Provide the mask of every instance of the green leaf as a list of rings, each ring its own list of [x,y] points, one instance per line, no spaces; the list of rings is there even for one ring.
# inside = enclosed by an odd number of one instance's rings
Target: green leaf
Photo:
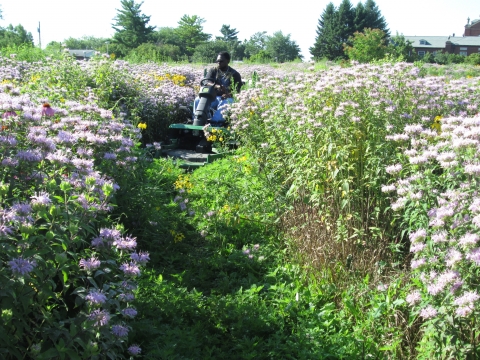
[[[58,358],[59,356],[59,354],[56,348],[51,348],[44,352],[45,353],[40,354],[39,358],[43,359]]]
[[[68,274],[66,270],[62,270],[63,278],[64,285],[67,281],[68,279]]]

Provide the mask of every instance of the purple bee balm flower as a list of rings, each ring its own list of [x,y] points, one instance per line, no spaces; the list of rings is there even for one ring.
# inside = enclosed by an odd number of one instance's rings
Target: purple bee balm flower
[[[44,192],[40,192],[33,196],[32,197],[31,204],[33,205],[42,206],[46,206],[52,203],[48,193]]]
[[[14,111],[7,111],[3,113],[2,118],[6,119],[6,118],[18,116],[16,112]]]
[[[126,302],[130,302],[134,300],[135,298],[134,294],[130,293],[122,293],[118,295],[118,299],[121,301]]]
[[[92,305],[100,305],[106,302],[107,298],[106,297],[102,292],[95,290],[91,290],[87,296],[84,298]]]
[[[140,275],[140,270],[138,266],[135,263],[131,262],[130,264],[126,263],[125,263],[120,266],[120,270],[122,270],[126,276],[132,276],[132,277]]]
[[[55,113],[55,111],[51,108],[50,104],[46,103],[44,103],[42,109],[42,116],[53,116]]]
[[[137,345],[133,345],[131,346],[126,350],[130,353],[128,354],[134,355],[132,356],[139,355],[141,352],[141,348]]]
[[[426,264],[426,259],[424,258],[419,258],[421,259],[412,260],[411,263],[411,269],[415,269],[420,267]]]
[[[412,243],[419,242],[425,239],[425,238],[427,234],[425,229],[420,229],[410,234],[410,240]]]
[[[88,319],[95,322],[92,324],[97,327],[107,325],[110,319],[110,314],[105,310],[99,310],[97,309],[88,315]]]
[[[406,300],[411,306],[421,301],[421,295],[419,291],[418,290],[414,290],[414,291],[407,295]]]
[[[137,314],[137,310],[133,308],[129,307],[131,308],[126,308],[121,311],[122,315],[129,318],[134,318]]]
[[[118,156],[114,153],[105,153],[104,155],[104,159],[111,160],[115,160],[117,157]]]
[[[480,297],[475,291],[471,291],[469,292],[465,292],[464,295],[463,295],[459,297],[454,300],[454,304],[458,306],[471,305],[473,306],[473,303],[477,301]]]
[[[114,241],[113,246],[114,244],[117,248],[123,250],[121,249],[131,250],[135,249],[136,245],[137,245],[136,238],[125,237],[127,238],[123,239],[121,239]]]
[[[90,271],[94,270],[100,267],[101,263],[101,261],[94,257],[89,258],[91,259],[84,260],[86,259],[81,259],[79,263],[80,267],[84,269],[82,270]]]
[[[120,337],[124,337],[128,336],[128,332],[129,332],[128,328],[122,325],[113,325],[112,328],[112,332],[115,336]]]
[[[458,242],[462,246],[468,248],[474,247],[477,243],[479,239],[479,236],[476,234],[468,233],[461,237]]]
[[[420,316],[425,319],[433,318],[433,317],[437,316],[438,313],[436,309],[429,305],[428,306],[420,311]]]
[[[11,270],[14,275],[23,276],[27,275],[35,268],[36,264],[37,263],[33,260],[24,259],[21,257],[7,262]]]
[[[133,253],[130,255],[131,259],[138,263],[142,265],[146,264],[150,259],[149,258],[149,253],[147,252],[141,252],[139,253]]]
[[[2,223],[0,223],[0,236],[5,236],[9,235],[13,233],[13,231],[12,227],[6,225]]]

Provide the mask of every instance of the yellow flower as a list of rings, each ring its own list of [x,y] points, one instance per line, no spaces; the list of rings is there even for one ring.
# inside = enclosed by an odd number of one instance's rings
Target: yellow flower
[[[431,128],[435,130],[439,133],[440,133],[441,129],[441,122],[442,116],[436,116],[432,125],[431,124]]]
[[[147,124],[145,123],[140,123],[136,126],[139,128],[143,130],[145,130],[147,128]]]

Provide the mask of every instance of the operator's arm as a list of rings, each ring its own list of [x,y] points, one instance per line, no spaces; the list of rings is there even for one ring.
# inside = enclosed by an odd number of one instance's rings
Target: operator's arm
[[[216,79],[217,74],[217,70],[214,68],[210,68],[208,72],[205,77],[205,79]],[[219,84],[215,84],[217,83],[214,81],[209,81],[205,84],[209,86],[214,86],[214,87],[216,90],[224,92],[225,90],[223,86]]]

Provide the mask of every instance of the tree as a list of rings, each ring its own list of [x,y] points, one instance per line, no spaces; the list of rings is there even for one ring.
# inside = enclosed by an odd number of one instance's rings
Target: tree
[[[20,24],[14,27],[10,24],[5,28],[0,28],[0,47],[4,47],[8,46],[25,44],[30,46],[34,45],[32,33],[26,31],[24,27]]]
[[[237,36],[238,32],[236,29],[232,29],[231,30],[230,25],[226,25],[224,24],[220,30],[223,36],[221,37],[216,37],[217,40],[222,40],[228,42],[238,42],[238,38]]]
[[[181,41],[182,46],[184,53],[188,56],[192,56],[194,52],[195,47],[209,40],[211,35],[203,32],[203,23],[206,21],[196,15],[190,16],[185,14],[178,23],[180,25],[176,28],[176,32]]]
[[[317,34],[316,40],[314,46],[309,49],[311,55],[317,59],[326,58],[330,60],[335,59],[335,54],[338,53],[338,49],[339,45],[337,39],[336,32],[337,14],[336,9],[333,3],[329,3],[325,9],[319,20],[316,32]]]
[[[344,44],[344,49],[349,59],[358,61],[361,63],[368,63],[375,60],[379,60],[384,58],[387,50],[386,39],[386,35],[382,30],[365,28],[363,33],[355,32],[349,42],[353,44],[351,45]]]
[[[181,54],[179,46],[168,44],[163,44],[157,45],[150,43],[145,43],[132,50],[128,53],[127,60],[140,61],[144,62],[148,61],[163,62],[170,60],[175,61],[179,60]]]
[[[349,0],[343,0],[337,10],[332,3],[329,3],[319,19],[317,29],[317,35],[314,46],[310,48],[310,53],[316,58],[325,58],[332,60],[346,57],[343,46],[344,42],[348,46],[352,45],[349,41],[355,32],[363,32],[365,28],[379,29],[383,31],[388,38],[389,34],[386,22],[373,0],[367,0],[364,6],[360,1],[354,9]]]
[[[275,61],[280,62],[290,61],[301,58],[300,51],[300,47],[296,43],[296,42],[290,39],[290,34],[286,35],[283,35],[282,31],[276,31],[272,36],[268,37],[266,44],[266,51]]]
[[[351,37],[352,37],[356,30],[354,22],[355,16],[355,11],[352,6],[351,2],[348,0],[343,0],[341,4],[338,9],[337,14],[336,31],[337,41],[340,42],[342,47],[344,43],[347,43]],[[337,57],[341,57],[343,55],[338,53]]]
[[[140,8],[143,2],[137,3],[133,0],[121,0],[122,9],[117,9],[117,16],[113,19],[117,22],[111,26],[116,32],[113,37],[113,41],[124,46],[125,48],[130,49],[136,48],[141,44],[149,41],[153,32],[156,27],[147,25],[151,17],[141,13]]]
[[[110,40],[106,38],[98,38],[91,36],[85,36],[78,39],[70,37],[63,42],[67,48],[72,49],[91,49],[100,51],[102,49],[106,47],[105,42]]]
[[[176,29],[171,27],[161,27],[156,31],[152,33],[152,38],[153,42],[159,45],[167,44],[176,46],[181,47],[182,41],[179,36]]]
[[[397,33],[396,36],[390,38],[387,51],[388,54],[398,61],[405,61],[412,62],[414,59],[414,50],[412,45],[413,41],[406,40],[404,36]],[[432,63],[433,61],[433,55],[432,57]]]
[[[198,63],[213,63],[216,59],[219,52],[224,51],[228,51],[228,46],[229,46],[228,42],[221,39],[216,39],[218,40],[210,41],[206,42],[197,46],[192,57],[192,61]]]
[[[357,29],[357,31],[363,31],[363,28],[380,29],[385,33],[387,38],[390,36],[388,26],[384,17],[382,16],[380,11],[377,6],[373,0],[367,0],[364,7],[365,9],[365,19],[364,24],[362,29]]]
[[[266,45],[268,38],[266,30],[261,32],[257,32],[251,36],[249,40],[245,40],[243,43],[245,47],[245,56],[248,58],[255,55],[261,51],[266,49]]]

